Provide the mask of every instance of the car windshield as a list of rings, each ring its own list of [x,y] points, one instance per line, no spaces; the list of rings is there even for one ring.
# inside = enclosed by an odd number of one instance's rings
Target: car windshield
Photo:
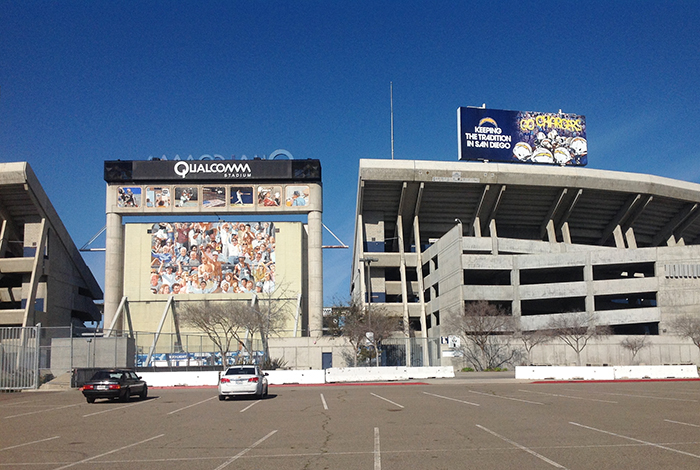
[[[226,375],[255,375],[255,367],[237,367],[233,368],[229,368],[226,373]]]

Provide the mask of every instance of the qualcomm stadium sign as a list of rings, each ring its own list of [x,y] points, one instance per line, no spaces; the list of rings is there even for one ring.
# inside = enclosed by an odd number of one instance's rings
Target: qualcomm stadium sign
[[[316,159],[296,160],[194,160],[104,161],[104,178],[107,183],[144,182],[166,182],[181,183],[190,181],[194,183],[237,181],[245,180],[252,181],[264,181],[275,180],[321,182],[321,170],[320,161]]]
[[[587,164],[587,148],[585,116],[571,114],[531,112],[462,107],[458,109],[459,160],[475,160],[501,162],[541,163],[558,165],[583,166]]]

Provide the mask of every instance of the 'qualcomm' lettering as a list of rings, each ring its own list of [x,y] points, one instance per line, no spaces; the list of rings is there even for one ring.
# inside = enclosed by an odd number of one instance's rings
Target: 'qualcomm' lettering
[[[251,174],[251,169],[249,163],[235,163],[231,162],[223,163],[193,163],[185,161],[180,161],[174,165],[174,170],[177,175],[184,178],[189,174],[204,173],[220,173],[229,174],[236,177],[239,177]]]

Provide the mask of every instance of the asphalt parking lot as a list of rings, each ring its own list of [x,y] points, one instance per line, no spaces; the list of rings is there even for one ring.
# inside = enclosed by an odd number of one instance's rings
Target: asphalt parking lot
[[[151,389],[147,400],[126,403],[99,401],[88,405],[79,391],[0,393],[0,468],[43,469],[125,469],[129,468],[172,469],[446,469],[464,468],[521,470],[557,468],[578,469],[697,469],[700,465],[700,381],[670,381],[598,383],[530,383],[511,380],[492,381],[442,380],[428,383],[315,386],[271,386],[269,398],[260,400],[253,398],[219,401],[215,388]]]

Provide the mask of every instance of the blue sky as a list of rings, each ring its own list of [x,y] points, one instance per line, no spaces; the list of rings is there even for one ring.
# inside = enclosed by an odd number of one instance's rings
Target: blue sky
[[[352,246],[358,165],[360,158],[391,158],[389,83],[393,82],[395,159],[457,161],[456,108],[486,104],[488,108],[585,114],[589,145],[588,168],[646,173],[700,183],[700,122],[696,108],[700,103],[700,1],[485,2],[411,1],[160,1],[0,1],[0,161],[28,161],[79,248],[105,225],[105,188],[102,162],[114,159],[146,160],[149,156],[260,155],[282,148],[299,158],[321,159],[324,183],[324,223],[346,243]],[[324,250],[324,287],[326,304],[349,293],[351,250]],[[104,254],[91,253],[84,255],[99,281],[103,280]],[[323,243],[337,244],[328,233]],[[102,237],[93,246],[105,246]]]

